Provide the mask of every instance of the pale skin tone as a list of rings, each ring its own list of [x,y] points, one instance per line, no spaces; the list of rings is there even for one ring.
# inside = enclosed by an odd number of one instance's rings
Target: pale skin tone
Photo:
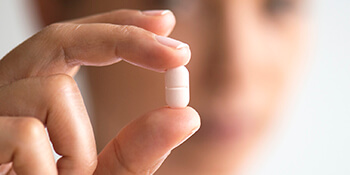
[[[137,10],[119,10],[50,25],[6,55],[0,63],[0,134],[0,151],[0,172],[14,171],[18,174],[152,174],[158,169],[165,159],[170,155],[156,174],[232,174],[236,172],[252,146],[256,145],[259,138],[279,106],[284,89],[299,60],[295,58],[300,47],[299,42],[303,24],[300,10],[301,2],[296,0],[222,0],[218,1],[206,0],[171,0],[166,4],[149,0],[107,1],[79,1],[80,5],[64,4],[51,4],[51,7],[68,7],[61,9],[63,13],[52,10],[45,0],[40,3],[43,21],[48,24],[57,20],[66,20],[71,18],[108,10],[124,8],[137,9],[169,8],[174,11],[144,13]],[[183,109],[171,109],[164,105],[163,72],[167,69],[188,64],[192,51],[192,59],[188,65],[191,75],[191,104],[201,114],[202,126],[198,133],[185,144],[174,150],[181,143],[198,129],[201,124],[198,113],[191,107]],[[94,125],[97,147],[96,151],[94,134],[78,88],[72,78],[81,65],[98,66],[114,65],[106,68],[90,68],[86,70],[89,76],[94,108]],[[168,36],[175,26],[177,20],[176,28],[171,37],[183,40],[191,46],[178,49],[164,45],[156,39],[155,35]],[[47,127],[56,151],[63,156],[56,167],[52,155],[44,128]],[[273,6],[276,2],[291,2],[283,5]]]

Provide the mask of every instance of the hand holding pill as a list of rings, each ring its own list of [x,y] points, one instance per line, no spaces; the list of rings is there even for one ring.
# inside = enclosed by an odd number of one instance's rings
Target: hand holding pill
[[[52,24],[24,42],[4,57],[0,62],[0,149],[0,159],[0,174],[9,174],[13,171],[19,174],[81,174],[94,175],[117,174],[151,174],[156,171],[172,150],[181,144],[200,128],[200,119],[198,114],[192,107],[186,107],[189,102],[189,73],[183,65],[189,62],[191,52],[185,43],[167,37],[175,24],[175,16],[169,11],[149,11],[143,12],[136,10],[120,10],[61,23]],[[161,107],[142,115],[121,128],[117,136],[112,139],[98,155],[93,130],[80,91],[73,78],[80,66],[104,66],[116,63],[123,60],[139,67],[159,72],[165,72],[166,81],[167,102],[170,107]],[[55,150],[62,157],[55,163],[52,152],[45,128],[46,127]],[[109,117],[118,120],[122,117],[115,112],[105,111]],[[110,85],[96,82],[90,86],[104,85],[105,93],[111,96],[106,87]],[[122,108],[135,110],[133,105],[128,106],[123,104]],[[94,102],[105,106],[107,103],[98,103],[94,98]],[[95,113],[99,119],[104,118],[99,114]],[[137,117],[130,114],[123,117]],[[116,128],[116,124],[109,122]],[[122,98],[114,95],[113,98]]]

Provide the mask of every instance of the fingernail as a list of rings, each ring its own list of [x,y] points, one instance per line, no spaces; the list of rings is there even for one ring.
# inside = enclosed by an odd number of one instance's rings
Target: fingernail
[[[170,13],[170,10],[145,10],[147,11],[142,11],[143,14],[147,16],[162,16],[168,13]]]
[[[189,47],[188,44],[186,44],[180,41],[167,37],[156,35],[155,37],[158,42],[166,46],[176,49],[181,49],[185,47]]]

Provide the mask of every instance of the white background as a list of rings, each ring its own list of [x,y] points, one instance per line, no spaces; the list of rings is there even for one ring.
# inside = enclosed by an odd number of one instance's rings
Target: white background
[[[315,174],[324,175],[332,174],[341,175],[350,175],[350,55],[350,1],[346,0],[315,0],[313,8],[313,14],[314,32],[316,39],[314,43],[315,48],[312,55],[312,63],[308,68],[303,78],[301,89],[294,101],[290,106],[286,115],[279,125],[278,133],[272,142],[263,148],[261,158],[250,166],[248,174],[259,175],[296,175],[294,174],[305,175]],[[33,7],[30,5],[28,0],[0,0],[0,57],[2,57],[9,51],[36,31],[38,30],[36,18]]]

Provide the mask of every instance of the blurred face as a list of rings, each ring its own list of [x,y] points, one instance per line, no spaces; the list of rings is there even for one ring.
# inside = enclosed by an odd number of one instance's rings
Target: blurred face
[[[101,1],[65,1],[63,18],[69,18],[121,8],[146,9],[171,9],[177,18],[177,25],[171,37],[184,41],[191,46],[192,54],[192,60],[188,66],[191,77],[191,106],[198,110],[202,118],[202,126],[198,133],[184,145],[175,150],[160,170],[160,174],[170,174],[174,172],[178,174],[185,174],[189,172],[202,174],[218,172],[231,172],[238,166],[247,150],[254,144],[261,133],[278,108],[286,85],[296,66],[303,22],[302,1],[295,0],[130,0],[105,0]],[[132,119],[151,109],[164,105],[163,75],[139,69],[123,63],[106,68],[92,68],[88,70],[90,76],[96,116],[95,128],[99,150],[116,134],[119,129]]]

